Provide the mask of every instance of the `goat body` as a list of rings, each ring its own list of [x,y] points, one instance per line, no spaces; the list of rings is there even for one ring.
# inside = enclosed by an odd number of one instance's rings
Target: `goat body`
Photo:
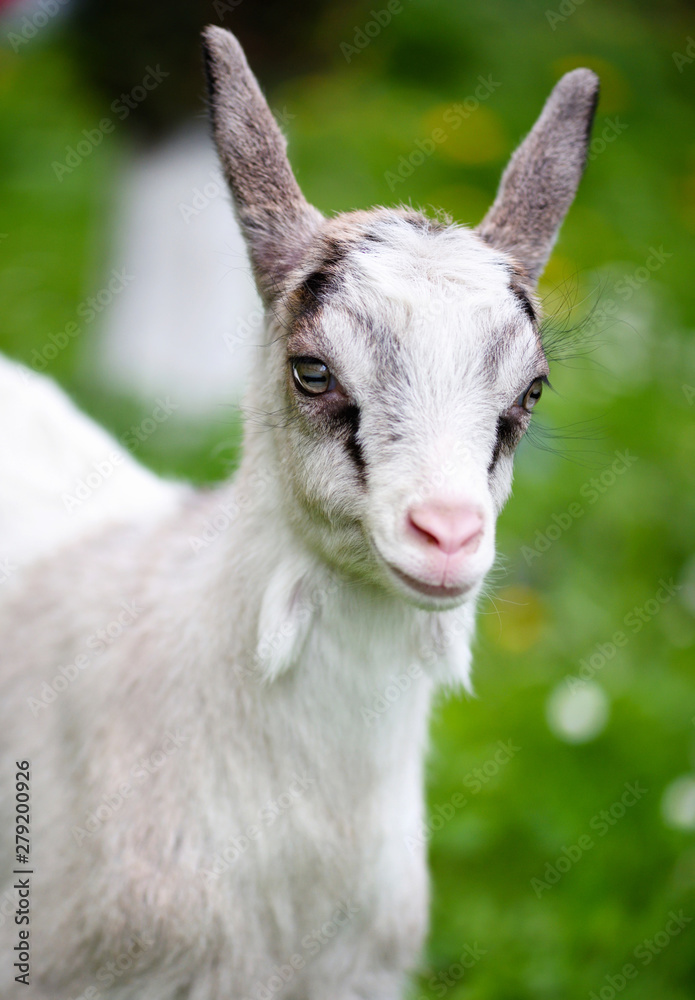
[[[288,165],[282,138],[235,39],[222,29],[207,29],[206,42],[214,134],[267,312],[266,337],[249,390],[249,404],[283,417],[262,431],[247,425],[242,464],[233,482],[206,493],[155,481],[129,458],[119,465],[118,488],[94,496],[69,531],[63,519],[4,586],[2,597],[3,760],[32,761],[32,984],[20,987],[5,963],[1,995],[43,1000],[261,1000],[397,1000],[416,963],[426,929],[427,881],[423,827],[423,765],[431,694],[438,685],[468,683],[475,600],[494,557],[494,521],[510,491],[514,448],[527,426],[547,368],[537,326],[534,287],[581,176],[597,87],[593,73],[579,69],[562,79],[504,175],[497,200],[477,231],[441,223],[405,209],[352,213],[328,220],[305,202]],[[73,442],[83,466],[115,446],[83,418],[76,425],[61,397],[38,381],[56,435]],[[0,934],[12,953],[12,874],[5,883]],[[13,823],[13,795],[3,799],[3,815]]]

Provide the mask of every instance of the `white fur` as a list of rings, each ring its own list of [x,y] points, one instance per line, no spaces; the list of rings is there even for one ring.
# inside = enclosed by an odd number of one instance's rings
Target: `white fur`
[[[234,481],[205,493],[161,483],[128,458],[72,516],[61,510],[61,496],[115,445],[47,383],[0,365],[3,446],[0,543],[23,564],[0,592],[3,830],[14,828],[13,760],[32,760],[32,985],[17,987],[7,960],[0,967],[0,996],[44,1000],[261,1000],[398,1000],[420,952],[427,924],[427,882],[423,828],[423,766],[430,696],[437,685],[468,683],[475,602],[494,557],[495,520],[511,489],[513,450],[530,417],[518,400],[547,367],[521,284],[543,264],[581,173],[597,83],[589,71],[576,71],[560,81],[537,126],[517,153],[482,237],[461,227],[436,225],[411,212],[379,210],[326,220],[304,202],[284,156],[284,143],[236,41],[221,29],[208,29],[215,132],[267,309],[264,343],[249,387],[243,459]],[[433,498],[475,510],[483,533],[451,572],[408,519],[410,511]],[[319,399],[300,393],[291,368],[297,357],[319,357],[342,385]],[[0,897],[0,951],[7,957],[17,941],[11,876]],[[11,838],[1,840],[3,872],[12,870]],[[308,277],[324,268],[318,301]],[[506,415],[513,432],[499,435]],[[520,264],[504,248],[519,248]]]
[[[417,241],[388,224],[392,246],[323,322],[337,369],[362,406],[365,453],[371,470],[367,493],[353,489],[354,472],[330,440],[316,441],[314,455],[292,419],[274,428],[249,426],[242,466],[234,484],[198,497],[162,484],[157,507],[134,501],[118,515],[103,493],[102,531],[26,568],[5,603],[3,756],[32,759],[35,867],[32,932],[35,985],[22,993],[33,1000],[68,1000],[94,984],[111,1000],[242,1000],[296,954],[307,962],[275,996],[320,1000],[365,997],[394,1000],[417,956],[426,925],[427,891],[422,830],[422,768],[431,686],[468,680],[475,594],[492,558],[492,541],[470,571],[476,586],[461,607],[431,611],[416,595],[405,601],[382,557],[408,567],[413,557],[397,518],[417,494],[462,487],[485,507],[491,533],[498,504],[485,477],[498,409],[517,395],[527,376],[504,371],[491,380],[475,370],[482,337],[513,318],[521,330],[509,367],[523,370],[537,349],[493,263],[492,250],[467,260],[468,232],[458,231],[460,255],[420,268]],[[356,340],[345,317],[357,309],[379,315],[397,338],[411,385],[403,388]],[[75,450],[75,469],[89,463],[107,440],[43,382],[46,403],[65,415],[64,443]],[[275,409],[286,370],[273,320],[249,399]],[[126,953],[134,933],[153,941],[141,959],[143,971],[114,980],[108,991],[97,977],[105,962]],[[388,397],[390,378],[404,425],[404,445],[379,456],[382,417],[377,401]],[[315,956],[310,937],[341,904],[357,910]],[[41,688],[82,652],[89,663],[46,705]],[[140,759],[156,757],[171,732],[183,739],[179,748],[142,781],[133,775]],[[95,634],[117,620],[124,603],[136,615],[105,648],[93,649]],[[133,791],[86,837],[88,819],[127,782]],[[272,823],[263,824],[266,804],[289,794],[299,778],[307,786]],[[262,830],[225,868],[224,850],[255,825]],[[296,497],[300,488],[312,504],[337,513],[333,523],[313,516]],[[369,714],[379,694],[404,687],[385,713]],[[133,463],[127,466],[133,498],[148,476]],[[9,945],[15,929],[8,920],[0,931]],[[47,452],[37,449],[31,460],[43,467]]]
[[[172,507],[180,490],[164,482],[135,462],[126,450],[76,408],[51,380],[19,364],[0,358],[0,559],[6,560],[11,575],[17,568],[70,542],[112,518],[153,514]],[[94,489],[87,484],[83,503],[76,498],[77,485],[93,474]]]

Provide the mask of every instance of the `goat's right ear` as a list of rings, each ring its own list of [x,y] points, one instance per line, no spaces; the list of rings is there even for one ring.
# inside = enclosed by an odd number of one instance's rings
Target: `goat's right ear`
[[[534,127],[515,152],[503,175],[495,202],[478,228],[479,234],[490,244],[511,254],[523,265],[531,281],[535,283],[542,272],[565,216],[573,200],[584,169],[592,123],[598,99],[599,78],[589,69],[576,69],[562,77],[555,87]]]
[[[247,243],[259,292],[266,302],[272,300],[281,288],[283,280],[301,258],[322,219],[321,214],[306,201],[295,179],[286,154],[286,142],[249,67],[241,46],[231,33],[219,27],[208,26],[203,33],[203,46],[208,84],[213,134],[226,179],[232,192],[237,216]]]

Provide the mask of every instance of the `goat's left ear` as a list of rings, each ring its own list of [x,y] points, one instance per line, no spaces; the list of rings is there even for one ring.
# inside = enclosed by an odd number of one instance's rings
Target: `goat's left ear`
[[[203,32],[203,46],[208,82],[213,134],[225,176],[231,190],[238,219],[247,243],[259,292],[265,301],[273,300],[287,274],[300,260],[323,216],[305,200],[294,176],[286,154],[286,143],[237,40],[229,31],[211,25]]]
[[[503,175],[495,201],[478,228],[479,234],[490,244],[511,254],[523,265],[533,282],[537,281],[544,268],[563,220],[574,198],[585,164],[590,133],[599,93],[599,78],[589,69],[577,69],[562,77],[555,87],[533,129],[515,152]]]

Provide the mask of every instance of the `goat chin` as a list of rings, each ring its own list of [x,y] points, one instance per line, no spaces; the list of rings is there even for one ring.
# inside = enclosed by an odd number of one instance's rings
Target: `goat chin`
[[[597,90],[594,74],[577,69],[559,81],[534,128],[513,156],[491,210],[476,232],[404,209],[351,213],[328,220],[304,200],[287,160],[284,140],[233,35],[211,27],[205,37],[214,136],[267,313],[264,347],[248,391],[256,411],[284,415],[259,433],[248,427],[241,466],[233,481],[208,492],[160,481],[78,411],[49,380],[9,362],[0,362],[0,746],[30,789],[30,861],[20,861],[1,838],[0,946],[6,956],[29,949],[14,920],[23,869],[30,881],[30,984],[19,978],[27,1000],[232,1000],[274,998],[313,1000],[398,1000],[418,959],[427,925],[426,825],[423,804],[423,767],[431,693],[440,685],[468,685],[476,595],[494,558],[495,519],[510,492],[514,449],[525,432],[547,374],[534,287],[581,177]],[[0,808],[7,830],[20,816],[12,782],[4,781]],[[0,997],[15,996],[20,967],[0,966]]]

